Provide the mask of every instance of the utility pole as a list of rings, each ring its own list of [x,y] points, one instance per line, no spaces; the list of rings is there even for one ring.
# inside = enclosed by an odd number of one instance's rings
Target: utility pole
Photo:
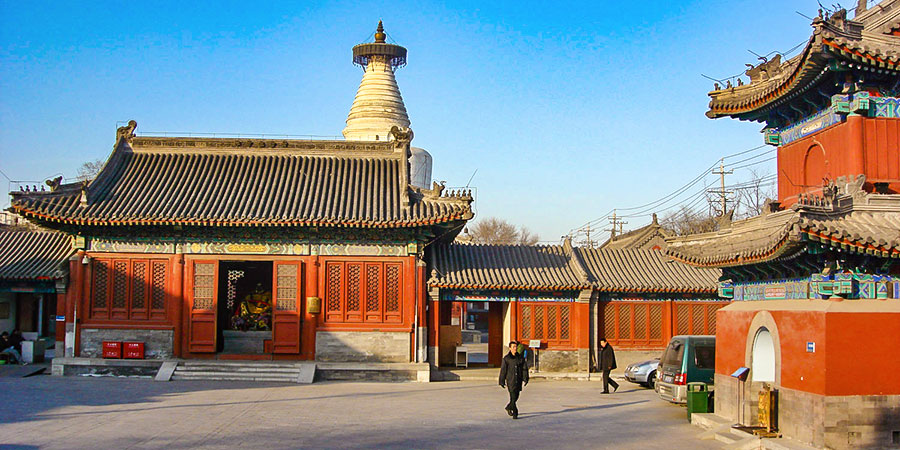
[[[733,174],[733,169],[726,171],[724,169],[724,159],[720,159],[720,169],[711,171],[713,174],[720,175],[720,190],[708,190],[709,193],[717,194],[720,196],[721,208],[721,216],[724,216],[727,210],[727,195],[733,192],[725,189],[725,175]]]
[[[614,240],[616,236],[616,228],[618,225],[618,231],[621,236],[623,227],[622,226],[628,222],[622,220],[617,217],[615,210],[614,210],[612,215],[610,219],[611,229],[611,236],[610,240]]]
[[[593,243],[591,239],[591,228],[589,223],[586,227],[585,231],[586,237],[586,241],[585,243],[587,248],[593,248]]]

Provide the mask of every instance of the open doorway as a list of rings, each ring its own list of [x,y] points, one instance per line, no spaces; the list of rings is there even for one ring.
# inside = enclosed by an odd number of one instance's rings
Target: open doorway
[[[221,261],[219,268],[217,315],[217,352],[228,354],[260,354],[272,352],[272,295],[273,263],[269,261]]]
[[[504,340],[510,334],[504,331],[505,318],[508,307],[508,303],[485,301],[442,301],[440,315],[439,365],[453,367],[457,366],[457,354],[460,349],[466,354],[466,367],[499,367],[505,346]]]

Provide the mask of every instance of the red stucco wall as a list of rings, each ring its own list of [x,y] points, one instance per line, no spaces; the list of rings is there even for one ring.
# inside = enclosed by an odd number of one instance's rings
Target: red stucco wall
[[[757,330],[749,327],[760,310],[767,310],[775,321],[781,353],[780,386],[821,395],[900,395],[900,383],[897,376],[900,371],[900,358],[896,355],[900,346],[900,312],[837,312],[829,310],[826,301],[797,301],[789,311],[767,308],[775,302],[756,302],[741,302],[740,309],[724,308],[717,313],[717,337],[716,372],[728,376],[741,366],[751,367],[747,351],[748,341]],[[815,352],[807,352],[807,342],[815,342]],[[853,300],[845,300],[846,305],[852,305]],[[755,306],[757,310],[746,310]],[[803,305],[810,305],[805,311]]]
[[[888,181],[893,191],[900,192],[900,154],[896,150],[900,145],[900,119],[880,118],[867,118],[860,116],[850,116],[844,123],[833,126],[825,130],[778,148],[778,186],[779,200],[785,207],[796,203],[798,194],[805,192],[820,194],[823,179],[833,180],[842,176],[853,178],[860,174],[865,174],[869,182]]]

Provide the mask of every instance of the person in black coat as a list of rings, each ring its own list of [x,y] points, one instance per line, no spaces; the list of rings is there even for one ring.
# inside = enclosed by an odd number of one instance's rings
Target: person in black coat
[[[516,402],[523,387],[523,385],[527,385],[529,378],[528,368],[524,357],[517,352],[518,342],[512,340],[509,344],[509,353],[504,356],[501,365],[499,379],[499,385],[504,388],[508,389],[510,400],[505,408],[507,412],[513,419],[517,419],[518,413]]]
[[[603,388],[602,394],[609,394],[609,384],[613,385],[614,393],[619,387],[618,383],[610,378],[610,371],[616,369],[616,364],[614,351],[611,345],[604,339],[599,340],[600,345],[599,368],[602,372],[603,380]]]

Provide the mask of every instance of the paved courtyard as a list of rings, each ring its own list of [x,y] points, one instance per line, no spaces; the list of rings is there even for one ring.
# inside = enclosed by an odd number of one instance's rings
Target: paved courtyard
[[[228,382],[177,382],[161,383],[138,379],[33,376],[29,378],[0,378],[0,449],[19,448],[269,448],[545,448],[686,449],[722,448],[717,442],[697,440],[700,431],[687,423],[684,408],[659,401],[654,392],[625,382],[615,395],[599,395],[599,382],[535,381],[528,386],[520,399],[520,420],[511,420],[502,409],[507,399],[505,390],[490,382],[392,383],[327,382],[310,385],[253,384]]]

